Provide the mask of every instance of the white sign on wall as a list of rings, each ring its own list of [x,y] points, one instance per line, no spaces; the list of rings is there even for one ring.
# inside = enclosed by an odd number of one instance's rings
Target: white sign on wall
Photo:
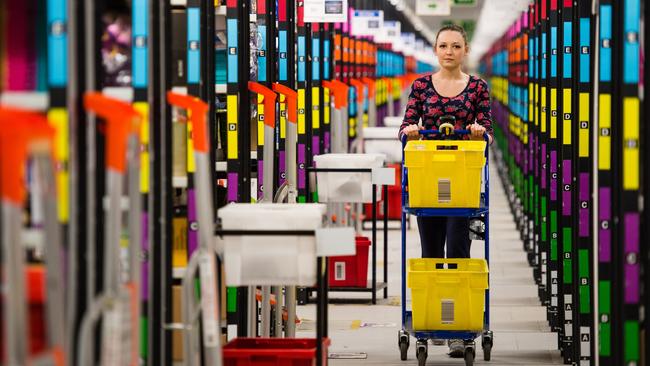
[[[384,12],[380,10],[354,10],[351,22],[351,34],[354,36],[375,36],[379,34],[383,28],[384,24]]]
[[[450,0],[416,0],[416,15],[439,16],[449,16],[451,13],[451,9]]]
[[[304,0],[304,22],[309,23],[344,23],[348,21],[348,0]]]

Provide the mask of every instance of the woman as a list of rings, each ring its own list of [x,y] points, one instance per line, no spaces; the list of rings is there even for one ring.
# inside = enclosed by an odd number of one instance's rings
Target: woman
[[[474,140],[483,140],[484,133],[488,133],[489,142],[492,142],[491,116],[489,94],[487,83],[480,78],[466,74],[460,68],[469,50],[466,33],[463,28],[456,25],[449,25],[440,29],[436,37],[435,51],[441,67],[436,73],[418,79],[414,81],[407,105],[403,123],[400,128],[400,138],[405,135],[408,140],[420,139],[419,130],[430,129],[438,129],[441,117],[455,117],[455,129],[468,129],[471,133],[463,138]],[[423,258],[445,258],[445,240],[447,243],[447,258],[470,258],[469,219],[452,217],[417,217]],[[455,357],[463,357],[464,348],[462,340],[450,341],[450,356]],[[421,119],[423,125],[418,125]],[[429,138],[439,138],[433,135]]]

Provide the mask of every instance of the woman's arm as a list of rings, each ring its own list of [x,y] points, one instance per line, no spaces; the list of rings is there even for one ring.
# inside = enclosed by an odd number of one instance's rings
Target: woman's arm
[[[400,127],[398,137],[400,140],[405,133],[408,137],[408,140],[418,139],[419,137],[418,131],[424,127],[418,126],[420,120],[422,116],[422,110],[420,98],[420,94],[423,86],[421,81],[419,79],[414,81],[411,88],[402,125]]]
[[[489,143],[491,144],[493,140],[493,133],[492,122],[491,107],[489,89],[487,84],[484,80],[480,79],[479,82],[477,94],[476,119],[476,123],[480,125],[485,128],[485,132],[489,135]]]

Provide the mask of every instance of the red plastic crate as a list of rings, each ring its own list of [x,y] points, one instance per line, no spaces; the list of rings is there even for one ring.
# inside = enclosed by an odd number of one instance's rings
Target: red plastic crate
[[[328,258],[329,272],[329,285],[332,287],[367,287],[368,265],[368,256],[371,243],[368,237],[356,236],[356,255],[348,256],[337,256]]]
[[[223,347],[223,357],[225,366],[311,366],[316,365],[316,339],[311,339],[263,338],[236,338]],[[327,338],[323,338],[322,343],[322,352],[321,357],[323,365],[327,365],[328,347],[331,341]]]
[[[401,187],[397,187],[397,189],[394,189],[393,186],[389,186],[388,191],[388,196],[389,200],[388,205],[388,219],[393,220],[401,220]],[[372,208],[372,204],[365,204],[365,220],[372,220],[373,215]],[[379,201],[377,204],[377,219],[381,221],[384,217],[383,206],[383,201]]]

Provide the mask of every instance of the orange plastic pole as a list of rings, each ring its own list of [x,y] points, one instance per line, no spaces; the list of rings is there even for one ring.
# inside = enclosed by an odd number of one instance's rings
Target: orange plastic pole
[[[139,135],[142,116],[131,104],[120,100],[108,97],[99,92],[89,92],[84,95],[84,107],[107,121],[106,144],[106,162],[107,166],[121,173],[125,172],[126,162],[127,141],[129,133],[134,133]]]
[[[259,83],[248,81],[248,89],[253,92],[263,96],[264,110],[265,117],[264,120],[264,124],[272,128],[275,128],[275,103],[277,96],[276,92]],[[266,114],[272,116],[271,118],[266,118]]]
[[[288,108],[287,120],[290,122],[297,123],[297,92],[294,90],[284,85],[277,83],[273,83],[273,90],[277,93],[283,94],[286,98],[287,110]]]
[[[209,141],[206,120],[206,116],[209,109],[208,104],[196,97],[183,94],[180,94],[169,91],[167,94],[167,99],[170,104],[177,107],[183,108],[189,111],[192,122],[192,139],[196,150],[206,153],[209,149]]]

